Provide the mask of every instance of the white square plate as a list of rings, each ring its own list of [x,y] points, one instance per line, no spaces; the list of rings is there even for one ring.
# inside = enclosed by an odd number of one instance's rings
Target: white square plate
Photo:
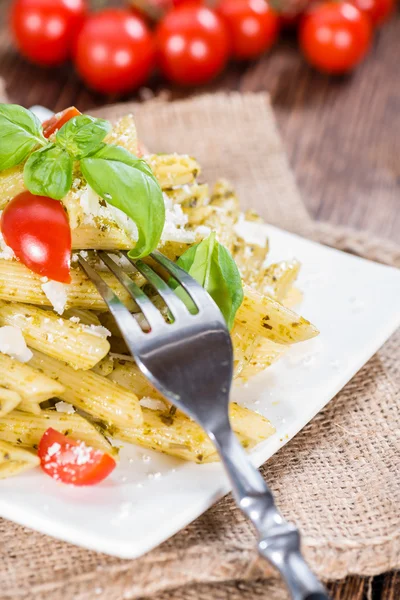
[[[303,264],[298,284],[305,296],[299,311],[321,330],[319,337],[291,348],[283,359],[243,387],[234,387],[233,399],[263,414],[273,422],[277,430],[276,434],[253,450],[252,459],[257,466],[261,465],[310,421],[378,349],[400,324],[400,271],[351,256],[268,226],[271,250],[270,261],[298,258]],[[197,517],[230,489],[220,464],[194,465],[125,444],[121,454],[121,462],[111,478],[93,488],[74,488],[58,484],[39,470],[0,482],[0,515],[47,534],[88,548],[124,558],[138,557],[171,536]]]

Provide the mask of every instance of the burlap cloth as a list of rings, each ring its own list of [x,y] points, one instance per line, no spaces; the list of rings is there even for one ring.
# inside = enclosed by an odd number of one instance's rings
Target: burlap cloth
[[[399,336],[395,335],[309,425],[263,467],[262,472],[270,483],[283,513],[298,524],[303,533],[304,554],[315,570],[323,579],[338,579],[350,574],[373,575],[400,567],[400,491],[399,468],[400,424],[398,399],[399,367]],[[180,533],[145,556],[135,561],[120,560],[60,542],[5,521],[0,521],[1,550],[0,577],[0,595],[1,599],[90,600],[97,598],[117,600],[154,596],[160,600],[228,600],[257,598],[282,599],[288,596],[270,568],[256,559],[254,531],[228,496]],[[217,94],[174,103],[155,101],[140,105],[117,105],[96,112],[108,118],[134,111],[143,141],[156,151],[180,151],[195,154],[204,168],[204,179],[211,181],[222,175],[236,183],[244,207],[254,207],[271,223],[365,257],[389,264],[400,264],[400,249],[394,245],[367,235],[312,222],[299,196],[284,154],[268,99],[265,95],[228,95]]]

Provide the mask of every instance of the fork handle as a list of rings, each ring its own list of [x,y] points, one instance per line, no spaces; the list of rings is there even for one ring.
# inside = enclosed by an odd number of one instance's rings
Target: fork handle
[[[309,568],[300,552],[300,537],[299,532],[295,526],[284,519],[276,507],[272,493],[260,473],[251,463],[229,425],[225,423],[223,427],[219,427],[217,431],[209,432],[210,437],[214,441],[231,483],[234,497],[238,506],[254,524],[258,534],[258,553],[278,569],[286,583],[293,600],[329,600],[326,590]]]

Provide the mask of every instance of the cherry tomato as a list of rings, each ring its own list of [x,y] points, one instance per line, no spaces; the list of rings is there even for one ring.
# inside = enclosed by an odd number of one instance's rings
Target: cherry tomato
[[[28,59],[35,63],[46,66],[52,66],[61,64],[70,56],[76,33],[81,27],[87,12],[87,0],[14,0],[11,10],[11,22],[14,39],[19,51]]]
[[[393,12],[395,5],[395,0],[350,0],[354,5],[370,18],[373,27],[378,27],[388,20]]]
[[[300,44],[303,52],[309,62],[321,71],[334,74],[346,73],[354,68],[365,56],[370,46],[372,35],[371,25],[368,18],[358,9],[353,5],[347,2],[340,3],[332,2],[326,2],[311,9],[304,17],[300,27]]]
[[[189,3],[178,7],[169,12],[159,26],[156,35],[161,70],[167,78],[176,83],[184,85],[193,85],[205,83],[219,74],[226,64],[229,56],[229,37],[227,29],[221,17],[207,7]]]
[[[41,461],[41,466],[45,473],[57,480],[67,484],[71,484],[76,486],[93,485],[99,483],[104,479],[114,470],[116,463],[112,457],[101,451],[88,446],[83,442],[79,442],[72,439],[49,427],[44,433],[39,443],[38,451],[38,455]]]
[[[152,69],[154,63],[155,53],[153,38],[144,20],[138,15],[128,10],[116,9],[107,9],[92,15],[87,19],[77,39],[75,58],[77,70],[88,85],[98,91],[109,94],[124,93],[133,90],[146,81]]]
[[[64,124],[74,117],[81,115],[80,111],[74,107],[70,107],[56,114],[52,117],[43,123],[43,133],[44,137],[48,138],[54,133],[60,129]]]
[[[217,7],[217,11],[224,19],[227,24],[230,33],[232,46],[232,51],[235,58],[242,59],[248,59],[257,57],[270,48],[277,38],[279,27],[279,18],[269,5],[265,0],[221,0]]]
[[[32,271],[53,280],[65,283],[70,283],[71,232],[66,212],[61,202],[42,196],[36,196],[25,190],[8,203],[3,212],[1,220],[1,231],[7,245],[11,247],[19,260]]]

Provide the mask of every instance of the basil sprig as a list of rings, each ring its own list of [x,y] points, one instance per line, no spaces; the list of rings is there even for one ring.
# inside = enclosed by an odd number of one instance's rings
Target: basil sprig
[[[84,159],[80,163],[83,176],[96,193],[113,206],[121,210],[136,223],[138,231],[138,240],[134,249],[129,252],[129,256],[134,259],[138,259],[147,255],[156,248],[160,239],[165,220],[165,206],[161,189],[148,164],[144,161],[135,157],[122,147],[104,144],[102,148]]]
[[[24,181],[26,186],[32,194],[46,196],[60,201],[70,190],[72,183],[72,178],[73,160],[66,150],[53,144],[48,144],[47,146],[31,154],[24,167]]]
[[[190,248],[178,259],[177,263],[205,288],[219,307],[226,321],[228,328],[232,328],[235,315],[243,300],[243,288],[239,271],[234,260],[227,249],[216,240],[215,232],[212,232],[208,238]],[[190,299],[182,287],[177,287],[176,292],[192,312],[193,305]]]
[[[103,140],[111,129],[111,123],[102,119],[97,119],[88,115],[79,115],[69,120],[56,134],[56,143],[67,151],[73,158],[78,159],[84,158],[99,148]]]
[[[0,171],[2,171],[16,166],[25,160],[33,150],[39,146],[44,146],[47,142],[43,135],[41,124],[38,118],[31,112],[18,105],[6,104],[0,104]]]
[[[18,165],[27,159],[24,168],[24,182],[26,187],[32,194],[41,195],[60,200],[68,193],[72,184],[74,163],[78,163],[83,175],[90,186],[108,203],[122,211],[135,222],[138,230],[138,242],[129,255],[135,259],[144,257],[157,247],[165,221],[165,207],[161,189],[148,164],[120,146],[108,145],[102,142],[111,128],[110,122],[84,115],[74,117],[62,126],[51,142],[44,138],[41,124],[34,114],[20,106],[0,104],[0,171]]]

